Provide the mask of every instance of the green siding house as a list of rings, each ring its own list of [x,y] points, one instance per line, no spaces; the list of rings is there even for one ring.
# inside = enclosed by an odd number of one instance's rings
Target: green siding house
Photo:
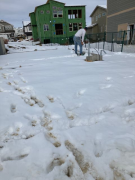
[[[31,20],[33,39],[36,40],[40,40],[41,43],[50,43],[54,42],[55,43],[59,42],[58,39],[61,39],[61,44],[66,44],[69,37],[73,37],[77,30],[78,30],[85,27],[86,25],[85,5],[65,5],[64,3],[53,0],[49,0],[44,4],[36,7],[34,12],[33,12],[29,14]]]

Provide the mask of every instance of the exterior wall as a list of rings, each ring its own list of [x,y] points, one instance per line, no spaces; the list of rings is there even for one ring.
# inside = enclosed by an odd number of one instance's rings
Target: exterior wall
[[[107,16],[107,32],[114,32],[127,30],[128,26],[132,24],[135,24],[135,0],[113,0],[113,3],[112,0],[108,0],[107,3],[107,7],[108,11]]]
[[[106,22],[107,10],[102,8],[98,7],[96,11],[94,13],[91,18],[92,18],[92,24],[96,24],[97,22],[98,26],[93,28],[91,29],[93,29],[92,32],[93,33],[102,33],[106,31]],[[96,18],[97,17],[99,18]]]
[[[4,26],[0,25],[0,33],[4,32]]]
[[[34,40],[38,40],[39,36],[38,35],[37,24],[36,20],[35,13],[31,13],[30,16],[32,28],[32,32],[33,38]]]
[[[82,27],[85,27],[86,23],[85,22],[85,7],[68,7],[63,5],[65,4],[54,1],[51,1],[47,4],[45,4],[36,8],[36,12],[35,13],[31,13],[30,16],[31,19],[33,36],[34,40],[39,39],[43,44],[44,42],[44,40],[48,38],[48,39],[53,38],[58,38],[62,37],[65,38],[71,36],[72,36],[77,32],[75,31],[70,32],[69,29],[69,23],[82,23]],[[72,19],[68,19],[68,10],[78,10],[81,9],[82,11],[82,18]],[[53,15],[53,7],[57,7],[62,9],[60,10],[63,10],[63,17],[58,17],[54,18]],[[55,26],[55,24],[62,24],[63,26],[63,34],[61,35],[56,35]],[[44,26],[46,23],[49,27],[49,30],[47,31],[44,30]]]
[[[107,7],[108,11],[107,9],[108,13],[108,16],[124,10],[129,9],[135,7],[135,1],[133,0],[107,0]]]
[[[82,27],[83,29],[86,25],[86,20],[85,22],[86,16],[85,11],[85,7],[65,7],[66,21],[66,30],[67,34],[66,32],[67,36],[67,37],[74,36],[77,31],[74,31],[70,32],[69,29],[69,24],[72,23],[79,23],[77,24],[82,23]],[[68,19],[68,10],[82,10],[82,18],[70,19]]]

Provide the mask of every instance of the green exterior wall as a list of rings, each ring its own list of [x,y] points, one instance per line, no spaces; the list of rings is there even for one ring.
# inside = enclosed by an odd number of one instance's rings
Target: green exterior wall
[[[61,44],[66,44],[68,37],[75,36],[73,35],[77,32],[75,31],[70,32],[69,29],[69,23],[82,23],[82,27],[83,29],[86,25],[85,6],[70,6],[65,6],[65,4],[57,2],[57,1],[50,0],[47,4],[42,5],[35,8],[35,12],[31,13],[30,12],[30,16],[32,27],[32,32],[34,41],[35,40],[39,39],[41,43],[44,43],[45,38],[46,39],[50,39],[51,41],[52,42],[57,43],[57,39],[59,38],[60,39],[61,37]],[[68,19],[68,10],[82,10],[82,18],[70,19]],[[61,8],[62,11],[63,9],[63,17],[55,18],[53,16],[53,7]],[[61,35],[56,35],[55,28],[55,24],[63,24],[63,34]],[[49,29],[48,31],[44,31],[44,24],[45,24],[49,25]],[[49,11],[50,13],[47,12]]]

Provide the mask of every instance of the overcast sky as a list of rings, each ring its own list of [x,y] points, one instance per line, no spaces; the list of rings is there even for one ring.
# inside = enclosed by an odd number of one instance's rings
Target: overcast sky
[[[12,24],[13,26],[18,27],[22,27],[22,21],[25,20],[25,21],[30,20],[29,17],[29,13],[34,11],[35,7],[41,5],[41,4],[45,4],[47,0],[0,0],[0,20],[4,20]],[[63,3],[75,5],[76,4],[81,4],[86,5],[86,17],[87,25],[91,24],[91,20],[89,16],[97,5],[106,5],[106,0],[70,0],[58,0],[61,2],[65,2]]]

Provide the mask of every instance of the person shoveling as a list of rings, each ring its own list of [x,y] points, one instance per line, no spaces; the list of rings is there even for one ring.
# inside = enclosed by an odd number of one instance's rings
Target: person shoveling
[[[75,48],[75,53],[78,55],[84,55],[85,53],[81,50],[83,49],[84,39],[87,29],[87,27],[86,27],[83,29],[78,30],[78,31],[75,35],[73,39],[74,40]],[[80,54],[77,53],[77,48],[78,44],[80,47]]]

